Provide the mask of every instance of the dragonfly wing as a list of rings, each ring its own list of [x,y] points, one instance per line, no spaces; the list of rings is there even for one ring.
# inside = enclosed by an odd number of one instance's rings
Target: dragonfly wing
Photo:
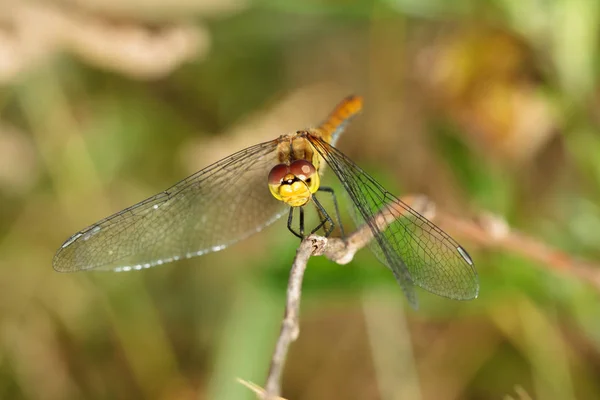
[[[285,213],[287,207],[270,194],[267,184],[268,171],[277,163],[276,152],[277,140],[247,148],[211,165],[178,183],[169,189],[96,223],[74,235],[65,242],[55,255],[53,265],[56,270],[67,272],[92,269],[117,271],[145,268],[222,249],[235,242],[261,230]]]
[[[466,300],[477,297],[479,287],[477,274],[472,261],[465,250],[446,233],[387,191],[371,177],[338,150],[317,137],[309,136],[310,141],[338,177],[351,199],[353,204],[357,224],[368,223],[374,236],[371,246],[378,258],[391,269],[412,303],[417,304],[411,285],[414,284],[435,294],[454,299]],[[383,224],[377,222],[383,215],[387,222]]]

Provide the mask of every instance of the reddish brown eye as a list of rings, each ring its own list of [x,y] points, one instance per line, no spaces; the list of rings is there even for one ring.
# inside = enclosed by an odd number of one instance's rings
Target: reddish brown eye
[[[304,181],[311,178],[316,172],[315,167],[309,162],[305,160],[297,160],[292,162],[289,168],[291,173],[300,179]]]
[[[274,167],[271,170],[268,177],[268,183],[272,185],[276,185],[280,184],[286,175],[290,172],[290,168],[287,165],[283,164],[279,164]]]

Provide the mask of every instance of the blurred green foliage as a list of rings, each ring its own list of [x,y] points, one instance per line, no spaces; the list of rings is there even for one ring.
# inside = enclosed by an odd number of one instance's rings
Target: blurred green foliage
[[[21,65],[17,72],[0,71],[0,399],[249,399],[255,396],[235,381],[237,377],[263,384],[281,317],[289,269],[298,243],[281,221],[225,251],[131,274],[94,273],[58,274],[50,268],[53,254],[66,237],[85,226],[157,192],[206,165],[244,147],[319,122],[343,96],[353,92],[365,96],[365,108],[337,146],[395,194],[425,193],[439,208],[466,219],[488,210],[504,217],[512,227],[581,259],[600,260],[600,137],[598,133],[598,4],[586,0],[387,1],[233,2],[227,11],[206,12],[212,2],[180,3],[164,18],[156,3],[139,1],[139,17],[108,2],[101,9],[92,2],[29,5],[76,19],[91,16],[101,21],[107,38],[127,23],[149,31],[144,39],[160,41],[168,26],[186,23],[201,30],[211,46],[151,77],[119,65],[125,58],[149,50],[143,46],[109,53],[131,37],[105,42],[97,58],[67,42],[86,32],[60,32],[65,45],[40,40],[42,51],[18,40],[37,33],[42,25],[7,23],[0,38],[16,39],[15,53],[0,47],[6,61]],[[502,249],[482,247],[456,236],[472,255],[480,275],[480,299],[459,303],[420,292],[421,309],[410,310],[392,276],[366,249],[343,267],[321,258],[312,258],[305,277],[300,339],[292,347],[282,385],[286,399],[478,399],[519,397],[519,386],[533,398],[590,399],[600,398],[599,278],[592,263],[586,280],[569,268],[559,270]],[[181,49],[166,45],[158,59],[166,59]]]

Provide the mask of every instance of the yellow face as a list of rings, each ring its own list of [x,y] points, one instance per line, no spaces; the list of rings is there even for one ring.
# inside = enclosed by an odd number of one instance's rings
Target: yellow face
[[[279,164],[272,168],[269,174],[268,183],[270,191],[275,198],[284,202],[293,207],[297,207],[305,205],[310,199],[313,193],[318,190],[320,183],[320,177],[315,167],[309,161],[303,160],[295,160],[290,165],[284,164]]]

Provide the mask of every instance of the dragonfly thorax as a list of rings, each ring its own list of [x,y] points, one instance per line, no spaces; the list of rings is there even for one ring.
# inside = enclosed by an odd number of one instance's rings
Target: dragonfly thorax
[[[318,190],[320,183],[319,175],[313,164],[305,160],[296,160],[289,164],[279,164],[272,168],[269,174],[268,180],[268,184],[271,194],[277,199],[293,207],[299,207],[305,205],[310,199],[313,193]]]

